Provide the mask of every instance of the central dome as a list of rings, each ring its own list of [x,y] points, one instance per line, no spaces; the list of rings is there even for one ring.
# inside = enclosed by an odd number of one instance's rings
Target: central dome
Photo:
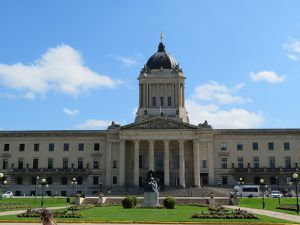
[[[174,69],[179,66],[178,65],[178,64],[174,58],[165,51],[165,46],[161,41],[158,47],[158,51],[151,56],[148,60],[146,66],[151,69]]]

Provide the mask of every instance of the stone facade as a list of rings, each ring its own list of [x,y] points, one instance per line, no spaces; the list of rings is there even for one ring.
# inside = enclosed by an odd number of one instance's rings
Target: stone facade
[[[152,170],[156,172],[160,188],[177,187],[225,186],[232,187],[237,184],[240,177],[248,184],[258,183],[260,178],[264,178],[267,184],[276,186],[278,176],[281,187],[287,185],[293,172],[298,172],[300,140],[300,129],[213,129],[206,121],[196,126],[188,123],[188,118],[184,103],[184,75],[176,61],[165,52],[164,45],[160,43],[159,51],[152,56],[142,70],[139,77],[139,106],[135,122],[127,125],[121,126],[113,122],[106,130],[100,131],[0,131],[0,167],[7,184],[1,188],[13,191],[15,195],[34,195],[36,189],[40,193],[39,182],[41,178],[46,178],[49,185],[45,190],[47,194],[71,195],[78,191],[89,195],[104,191],[125,192],[133,188],[143,187],[147,171]],[[72,184],[73,178],[78,182]]]

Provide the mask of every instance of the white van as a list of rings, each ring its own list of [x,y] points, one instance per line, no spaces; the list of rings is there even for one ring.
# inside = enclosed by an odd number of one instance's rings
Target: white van
[[[241,185],[239,186],[235,186],[234,188],[234,192],[235,192],[237,196],[242,197],[259,197],[260,195],[260,186],[258,185]]]

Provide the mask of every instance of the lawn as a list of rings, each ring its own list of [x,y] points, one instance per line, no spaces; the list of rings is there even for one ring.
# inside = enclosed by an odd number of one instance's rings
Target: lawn
[[[207,207],[203,207],[186,205],[177,205],[175,209],[145,209],[141,208],[129,209],[124,209],[120,206],[98,207],[77,211],[83,215],[83,218],[74,219],[58,218],[55,220],[58,222],[74,221],[75,222],[89,222],[93,221],[110,222],[148,222],[193,222],[197,223],[202,222],[215,222],[219,224],[224,222],[232,224],[236,222],[239,223],[244,222],[248,224],[252,222],[254,223],[258,222],[263,223],[289,223],[289,222],[265,216],[258,215],[259,219],[253,219],[249,220],[243,219],[191,219],[192,214],[196,212],[207,211]],[[1,216],[0,220],[6,220],[29,221],[38,222],[40,219],[24,218],[19,218],[16,216]]]
[[[28,198],[1,198],[0,201],[0,211],[17,210],[21,209],[34,208],[34,198],[30,198],[32,197]],[[66,204],[66,198],[54,197],[48,197],[44,198],[44,206],[46,207],[65,206]],[[41,206],[41,199],[39,196],[36,200],[36,204],[35,207],[38,208]],[[24,207],[13,209],[9,209],[9,205],[10,207],[12,205],[19,205]]]
[[[277,209],[275,208],[279,206],[279,203],[278,198],[265,198],[265,209],[268,210],[281,212],[291,214],[297,215],[298,214],[294,211],[285,210]],[[251,208],[262,209],[262,198],[241,198],[240,201],[240,206],[243,207],[247,207]],[[296,205],[296,198],[281,198],[281,204],[292,204]]]

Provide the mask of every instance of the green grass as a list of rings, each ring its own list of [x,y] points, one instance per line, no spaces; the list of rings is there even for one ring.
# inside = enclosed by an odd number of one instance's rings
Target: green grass
[[[265,198],[265,209],[268,210],[281,212],[289,214],[297,215],[298,214],[294,211],[278,209],[275,208],[279,206],[279,203],[278,198]],[[254,208],[258,209],[262,209],[262,198],[241,198],[240,201],[240,206],[243,207]],[[281,204],[292,204],[296,205],[296,198],[281,198]]]
[[[252,222],[255,223],[289,223],[289,222],[282,220],[265,216],[258,215],[259,219],[250,219],[252,220],[241,219],[191,219],[192,214],[196,212],[207,211],[207,207],[203,207],[184,205],[177,205],[175,209],[145,209],[141,208],[129,209],[124,209],[120,206],[97,207],[89,209],[77,211],[83,215],[83,218],[73,219],[57,218],[56,221],[59,222],[73,221],[89,222],[93,221],[110,222],[152,222],[193,222],[197,223],[202,222],[215,222],[219,224],[223,222],[232,224],[236,222],[244,222],[248,224]],[[39,222],[39,219],[25,218],[19,218],[16,216],[1,216],[0,220],[17,220]]]
[[[34,208],[34,198],[1,198],[0,201],[0,205],[11,205],[15,204],[19,205],[23,205],[25,207],[13,209],[0,208],[0,211],[17,210],[25,209],[30,208]],[[61,198],[57,197],[53,198],[49,197],[45,197],[47,198],[44,198],[44,207],[50,207],[61,206],[65,206],[66,204],[66,198]],[[36,204],[35,207],[38,208],[41,206],[41,199],[39,196],[36,200]]]

